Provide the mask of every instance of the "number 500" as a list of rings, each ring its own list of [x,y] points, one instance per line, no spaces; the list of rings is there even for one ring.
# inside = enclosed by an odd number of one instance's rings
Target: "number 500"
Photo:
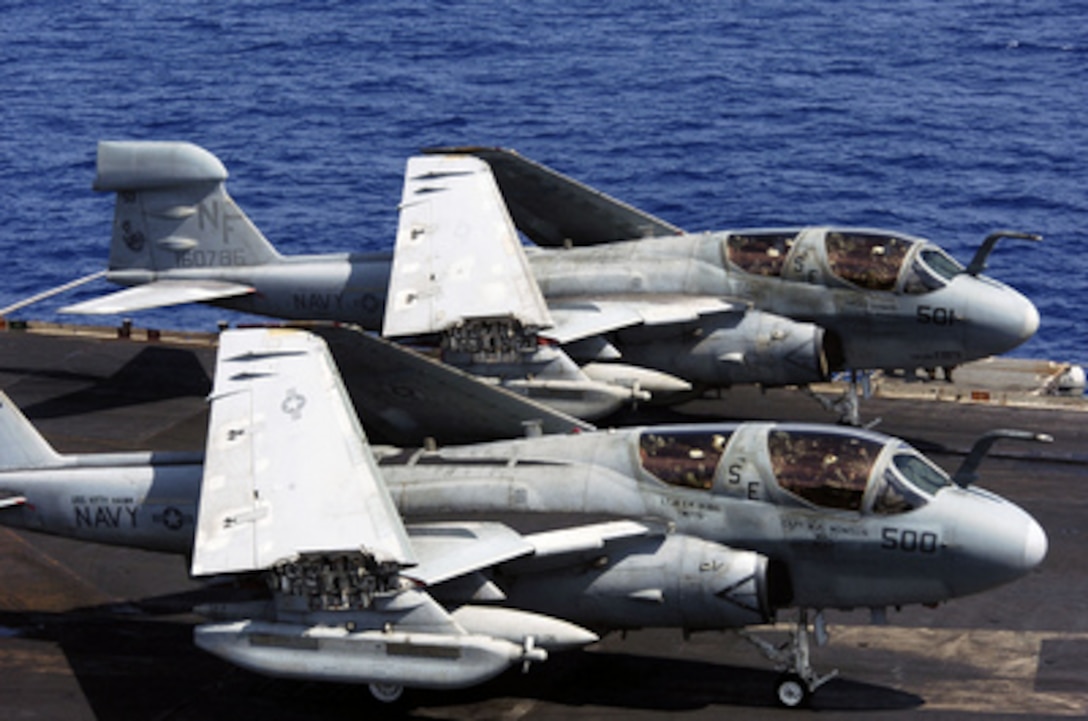
[[[898,550],[906,552],[915,552],[927,554],[936,553],[938,546],[938,537],[936,533],[926,531],[920,532],[909,529],[898,529],[890,527],[882,529],[882,539],[881,548],[888,550]]]

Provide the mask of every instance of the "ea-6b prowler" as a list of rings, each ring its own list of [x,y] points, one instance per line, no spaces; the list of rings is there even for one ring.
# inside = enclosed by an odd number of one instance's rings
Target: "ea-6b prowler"
[[[94,188],[118,194],[107,278],[129,289],[66,308],[78,313],[128,313],[141,308],[200,301],[283,319],[346,321],[396,337],[439,337],[448,361],[582,418],[602,417],[629,400],[739,384],[800,385],[824,379],[833,371],[951,366],[1010,350],[1035,334],[1039,319],[1035,307],[1018,292],[981,274],[994,243],[1009,232],[991,235],[966,269],[930,241],[890,231],[828,227],[688,233],[507,150],[450,149],[408,160],[394,252],[281,256],[225,193],[226,169],[215,156],[190,143],[100,142]],[[523,249],[518,230],[538,245]]]
[[[905,442],[870,431],[838,426],[756,423],[644,427],[429,449],[370,447],[321,338],[302,330],[250,329],[224,332],[219,350],[205,455],[120,454],[64,456],[56,453],[0,393],[0,523],[92,541],[191,554],[193,575],[264,575],[271,599],[202,609],[213,620],[194,629],[196,644],[248,669],[271,675],[369,684],[378,698],[394,699],[404,687],[453,688],[480,683],[513,665],[543,660],[549,651],[586,645],[606,631],[655,627],[716,631],[767,623],[789,608],[800,610],[788,647],[756,642],[783,672],[775,693],[783,705],[799,705],[831,676],[815,672],[809,662],[809,618],[822,627],[820,611],[937,603],[1011,582],[1035,568],[1046,556],[1047,538],[1037,522],[1016,505],[970,484],[990,438],[985,439],[952,478]],[[330,337],[350,330],[324,329]]]

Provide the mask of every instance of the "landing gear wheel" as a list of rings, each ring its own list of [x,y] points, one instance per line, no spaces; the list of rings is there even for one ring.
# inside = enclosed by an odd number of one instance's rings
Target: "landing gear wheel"
[[[396,684],[384,683],[371,683],[368,688],[371,694],[377,701],[387,704],[391,704],[395,703],[401,699],[404,693],[404,686]]]
[[[819,645],[824,645],[828,639],[822,612],[817,612],[812,631],[809,630],[808,609],[801,608],[799,612],[797,624],[791,629],[791,640],[785,644],[777,645],[741,630],[741,634],[755,646],[783,672],[775,684],[775,698],[783,707],[795,708],[809,703],[813,694],[826,683],[837,676],[837,670],[821,675],[815,672],[810,663],[809,633],[814,634]]]
[[[792,673],[786,673],[779,677],[776,682],[775,691],[776,699],[781,706],[788,708],[796,708],[804,706],[809,702],[811,695],[807,685],[799,675]]]

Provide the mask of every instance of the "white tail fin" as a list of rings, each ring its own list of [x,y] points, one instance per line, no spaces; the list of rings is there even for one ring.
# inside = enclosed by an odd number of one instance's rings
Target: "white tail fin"
[[[0,391],[0,471],[48,467],[61,463],[61,457],[27,419],[7,395]]]
[[[98,146],[97,171],[94,186],[95,190],[117,192],[117,198],[110,250],[109,267],[111,272],[129,270],[164,271],[185,268],[233,267],[265,264],[279,259],[279,254],[228,195],[223,184],[228,174],[222,163],[210,152],[190,143],[146,141],[101,141]]]

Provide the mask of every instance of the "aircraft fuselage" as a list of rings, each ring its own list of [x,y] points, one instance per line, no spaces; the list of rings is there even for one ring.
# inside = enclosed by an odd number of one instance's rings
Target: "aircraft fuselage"
[[[66,456],[64,465],[55,468],[0,471],[0,483],[4,488],[27,488],[27,502],[21,507],[0,511],[0,524],[92,542],[180,554],[191,553],[203,463],[202,454],[171,454],[130,453],[124,454]]]
[[[531,269],[549,305],[592,299],[710,296],[747,304],[767,314],[817,325],[828,334],[823,341],[833,368],[886,369],[949,366],[1008,351],[1031,336],[1039,324],[1035,307],[1015,290],[990,278],[952,271],[934,272],[922,256],[954,263],[935,247],[919,240],[872,231],[838,231],[824,227],[780,232],[776,237],[796,236],[779,254],[780,262],[748,266],[750,273],[738,265],[746,256],[735,249],[735,239],[774,235],[774,231],[728,231],[644,239],[568,249],[527,249]],[[230,266],[194,264],[188,251],[177,253],[177,268],[155,272],[139,270],[111,271],[108,278],[123,285],[135,285],[157,279],[211,279],[253,286],[253,294],[218,301],[219,305],[250,313],[292,320],[332,320],[355,323],[369,330],[381,329],[392,258],[391,253],[343,254],[286,257],[263,265],[247,265],[242,258]],[[853,267],[827,250],[835,234],[877,239]],[[875,276],[863,267],[889,252],[875,242],[897,240],[906,248],[883,277]],[[713,373],[692,362],[677,375],[699,382],[714,382]],[[627,332],[616,336],[629,361],[651,351],[622,344]],[[687,328],[684,333],[694,337],[714,329]],[[655,363],[658,367],[676,362],[667,360]]]
[[[1038,524],[1014,504],[980,490],[959,488],[946,481],[921,492],[897,475],[910,466],[932,475],[933,468],[903,442],[866,432],[799,425],[747,424],[637,429],[490,443],[427,452],[376,447],[378,465],[402,516],[411,522],[471,517],[532,526],[547,518],[653,518],[673,527],[675,533],[766,556],[774,566],[767,582],[775,604],[832,609],[934,602],[980,591],[1017,578],[1040,561],[1047,542]],[[68,468],[0,473],[0,486],[19,489],[28,497],[25,507],[0,511],[0,522],[16,527],[104,543],[184,554],[191,552],[202,466],[194,462],[141,465],[130,461],[118,467]],[[517,604],[546,613],[546,603],[562,604],[562,595],[545,594],[548,584],[579,584],[569,568],[564,572],[519,574],[509,592]],[[812,451],[841,453],[843,469],[821,489],[817,478],[806,488],[789,488],[784,463],[803,464]],[[775,436],[794,444],[775,451]],[[842,495],[852,482],[853,498]]]
[[[943,274],[934,271],[922,256],[953,264],[939,249],[920,240],[873,231],[842,231],[820,227],[786,231],[731,231],[652,238],[559,250],[532,250],[529,257],[536,278],[549,302],[578,297],[691,294],[740,299],[763,311],[799,321],[810,322],[832,333],[842,357],[831,361],[839,367],[862,369],[949,366],[1011,350],[1035,333],[1039,320],[1035,307],[1017,291],[990,278],[957,272],[942,262]],[[736,239],[765,237],[786,238],[774,262],[749,263],[747,272],[737,262],[746,259],[736,248]],[[829,252],[830,236],[861,236],[873,246],[852,266]],[[877,259],[888,253],[875,243],[894,240],[907,247],[880,278]],[[761,259],[775,248],[761,247]]]

